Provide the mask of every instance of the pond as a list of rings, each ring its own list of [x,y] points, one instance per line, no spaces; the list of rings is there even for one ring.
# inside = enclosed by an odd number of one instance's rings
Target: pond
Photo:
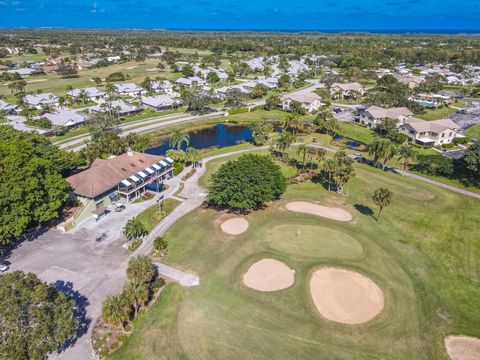
[[[190,142],[189,146],[199,149],[220,148],[231,146],[251,140],[252,136],[252,132],[247,126],[239,125],[233,125],[217,124],[213,126],[187,132],[190,137]],[[150,154],[159,155],[165,155],[166,151],[172,148],[169,144],[170,137],[166,137],[161,140],[158,146],[148,149],[146,152]],[[187,146],[183,144],[181,149],[185,150]]]

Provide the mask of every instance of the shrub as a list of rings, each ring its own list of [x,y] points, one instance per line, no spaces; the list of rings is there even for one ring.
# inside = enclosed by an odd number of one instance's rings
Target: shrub
[[[117,342],[115,342],[111,344],[110,349],[113,350],[117,349],[119,345],[119,343]]]
[[[431,175],[445,175],[447,176],[452,174],[454,170],[453,160],[444,156],[439,154],[433,155],[423,155],[419,156],[417,165],[415,165],[415,169],[426,174]]]
[[[121,72],[114,72],[106,77],[106,82],[124,81],[126,80],[125,75]]]
[[[454,144],[466,144],[470,142],[471,142],[471,138],[469,137],[465,137],[457,138],[459,137],[453,139],[453,141]]]
[[[176,176],[182,172],[184,168],[184,164],[182,163],[176,163],[176,166],[175,164],[173,172],[174,176]]]
[[[153,289],[158,289],[164,286],[165,284],[165,280],[162,278],[158,277],[153,281],[152,285],[151,285]]]
[[[133,252],[134,251],[142,244],[143,240],[140,238],[136,239],[135,239],[129,242],[128,246],[128,250]]]
[[[159,236],[155,238],[153,243],[154,251],[154,256],[161,256],[167,253],[168,241],[163,236]]]

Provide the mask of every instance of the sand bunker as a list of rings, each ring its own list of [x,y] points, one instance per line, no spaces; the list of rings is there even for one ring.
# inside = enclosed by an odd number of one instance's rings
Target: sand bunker
[[[311,214],[335,220],[342,221],[348,221],[352,220],[352,215],[344,209],[324,206],[308,202],[300,201],[291,202],[286,205],[287,210]]]
[[[359,273],[344,269],[329,267],[323,267],[318,269],[314,272],[310,281],[310,290],[315,306],[322,316],[330,320],[346,324],[359,324],[367,322],[379,314],[384,309],[384,296],[382,290],[370,279]]]
[[[222,231],[228,234],[233,235],[238,235],[244,232],[248,229],[249,224],[247,220],[243,218],[232,218],[222,223],[221,227]]]
[[[244,284],[249,287],[258,291],[269,292],[281,290],[293,286],[295,270],[290,269],[287,265],[280,261],[272,259],[262,259],[251,266],[245,274],[244,273],[243,280]]]
[[[464,336],[448,336],[445,340],[445,344],[447,351],[449,355],[452,360],[476,360],[480,359],[480,339],[472,337]]]

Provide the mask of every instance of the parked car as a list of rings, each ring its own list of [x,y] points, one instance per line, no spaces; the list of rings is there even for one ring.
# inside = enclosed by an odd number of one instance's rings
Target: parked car
[[[117,205],[119,204],[117,204],[114,210],[116,212],[120,212],[124,210],[125,210],[125,206],[122,204]]]
[[[95,242],[100,242],[107,238],[108,237],[107,233],[103,233],[99,235],[98,235],[95,240],[97,241]]]
[[[0,266],[0,272],[2,273],[6,272],[9,268],[9,265],[5,263],[1,263]]]
[[[338,113],[342,112],[344,110],[342,108],[338,107],[339,108],[335,108],[334,107],[333,112]]]

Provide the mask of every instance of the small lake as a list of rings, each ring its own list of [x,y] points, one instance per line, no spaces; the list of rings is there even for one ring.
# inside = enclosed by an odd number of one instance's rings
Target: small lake
[[[190,137],[190,142],[189,147],[193,147],[198,149],[221,148],[231,146],[248,141],[252,140],[252,132],[247,126],[239,125],[233,125],[217,124],[213,126],[187,132]],[[146,150],[146,153],[157,155],[165,155],[166,151],[172,148],[169,144],[170,137],[166,137],[159,142],[158,146]],[[185,150],[187,146],[183,144],[181,149]]]

